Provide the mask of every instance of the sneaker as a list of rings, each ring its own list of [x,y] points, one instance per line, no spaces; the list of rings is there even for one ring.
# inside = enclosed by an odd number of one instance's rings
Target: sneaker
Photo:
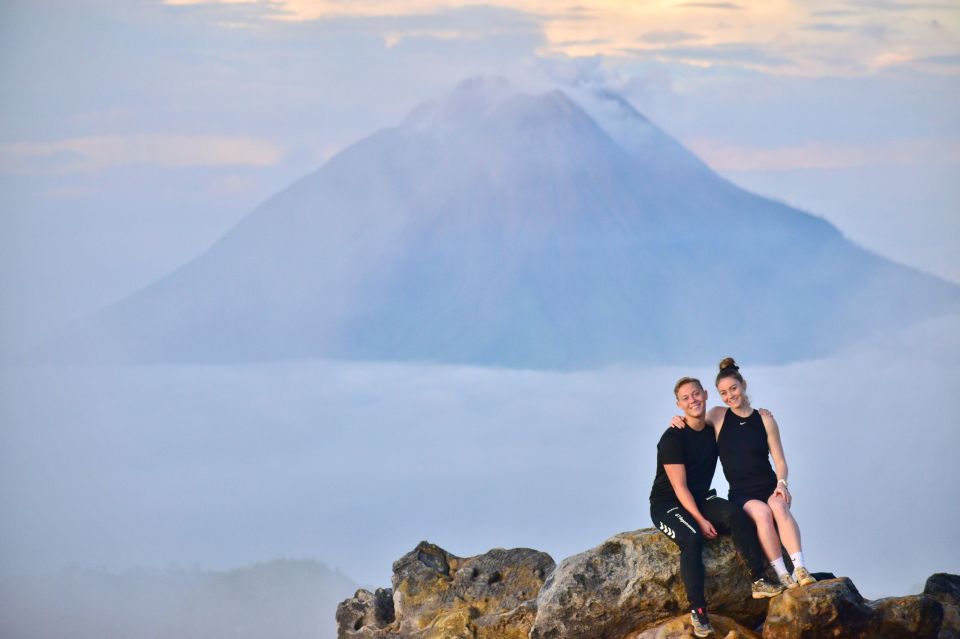
[[[797,582],[787,573],[785,573],[778,576],[779,581],[782,586],[786,589],[793,589],[798,586]]]
[[[714,633],[713,629],[709,622],[709,621],[706,611],[702,608],[691,610],[691,620],[694,634],[698,637],[706,637]]]
[[[772,583],[761,577],[752,583],[752,598],[757,599],[773,597],[780,594],[784,590],[784,586]]]
[[[816,582],[816,580],[805,567],[796,567],[793,574],[793,579],[801,586],[805,586]]]

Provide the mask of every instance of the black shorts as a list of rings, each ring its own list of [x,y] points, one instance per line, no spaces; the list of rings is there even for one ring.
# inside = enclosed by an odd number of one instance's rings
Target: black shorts
[[[759,487],[743,489],[735,491],[731,489],[728,493],[728,500],[736,506],[742,509],[745,503],[755,499],[766,503],[776,488],[778,483],[774,482]]]

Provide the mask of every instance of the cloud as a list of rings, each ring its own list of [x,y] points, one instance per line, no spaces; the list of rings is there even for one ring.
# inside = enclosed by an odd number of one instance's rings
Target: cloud
[[[960,54],[956,55],[951,55],[933,56],[916,59],[915,62],[921,63],[925,63],[948,66],[956,66],[960,65]]]
[[[685,8],[707,9],[720,10],[743,10],[744,6],[729,2],[686,2],[673,5],[675,6]]]
[[[779,67],[789,64],[787,59],[768,52],[758,46],[743,44],[732,43],[698,47],[671,47],[659,48],[642,52],[634,49],[634,53],[643,53],[665,59],[716,64],[722,63],[761,67]]]
[[[948,3],[906,2],[891,0],[848,0],[848,5],[867,10],[894,12],[904,12],[930,10],[943,10],[952,11],[956,10],[956,6]]]
[[[253,19],[254,7],[272,7],[259,12],[263,20],[275,23],[279,20],[304,23],[349,20],[381,24],[380,38],[392,48],[404,39],[430,38],[451,44],[462,39],[478,39],[475,31],[465,24],[446,30],[430,23],[433,16],[480,10],[514,12],[537,24],[544,40],[537,53],[573,57],[607,56],[613,58],[643,57],[650,48],[691,41],[710,47],[728,48],[713,56],[702,53],[687,57],[688,62],[702,66],[719,63],[752,69],[763,68],[780,73],[812,76],[855,75],[870,73],[891,63],[890,52],[909,58],[946,54],[941,48],[950,44],[923,36],[931,21],[954,22],[947,3],[863,2],[810,13],[792,3],[684,2],[668,3],[610,3],[592,0],[573,6],[560,6],[547,0],[493,0],[485,5],[454,10],[443,0],[409,0],[401,2],[326,0],[279,0],[267,3],[222,3],[214,5],[222,14],[227,6],[238,12],[237,22]],[[848,19],[849,25],[820,21],[807,25],[810,16]],[[764,52],[763,56],[731,53],[730,48],[740,46]],[[202,0],[169,0],[182,8]],[[851,33],[850,39],[835,39],[834,33]],[[403,28],[385,21],[407,21]],[[652,26],[658,30],[639,36]],[[219,25],[231,20],[221,15]],[[722,23],[717,20],[718,12],[724,15]],[[637,48],[638,41],[651,47]],[[888,50],[878,51],[882,43]],[[885,42],[867,42],[879,38]]]
[[[710,370],[675,367],[622,368],[565,374],[443,366],[372,363],[290,362],[271,365],[0,370],[0,401],[11,418],[0,422],[4,486],[0,504],[10,571],[78,563],[113,568],[197,561],[215,567],[280,556],[327,557],[364,584],[389,585],[390,563],[425,537],[463,556],[499,547],[527,546],[545,550],[558,560],[593,546],[616,532],[648,526],[644,497],[654,475],[656,442],[675,410],[671,386],[681,374],[710,378]],[[960,570],[949,534],[931,537],[926,544],[910,543],[912,520],[954,496],[960,470],[951,457],[959,442],[954,419],[918,421],[916,406],[934,406],[950,395],[959,368],[956,316],[899,334],[882,335],[838,357],[777,367],[750,366],[745,370],[757,405],[771,408],[777,417],[796,486],[795,504],[809,557],[824,569],[850,575],[867,597],[898,595],[933,572]],[[894,502],[899,514],[867,537],[844,534]],[[873,392],[869,402],[851,398],[849,380],[874,392],[896,382],[897,393]],[[871,490],[852,500],[841,495],[871,476]],[[876,556],[893,548],[905,562],[879,565]],[[946,509],[941,524],[955,530],[960,512]],[[718,471],[714,484],[724,494],[724,477]],[[876,473],[876,459],[884,459],[884,473]],[[726,354],[718,334],[718,357]]]
[[[850,145],[823,143],[811,143],[795,146],[772,148],[746,147],[711,139],[700,138],[687,141],[687,145],[713,168],[720,171],[775,171],[801,169],[843,169],[856,167],[956,163],[960,163],[960,140],[909,140],[870,144]]]
[[[251,138],[183,135],[144,135],[129,136],[98,136],[80,137],[40,143],[17,143],[0,146],[0,170],[6,173],[38,173],[93,172],[125,165],[149,165],[167,168],[228,166],[269,166],[278,163],[283,155],[284,149],[271,141]]]
[[[846,24],[819,22],[821,23],[813,23],[802,26],[802,29],[806,30],[827,32],[834,33],[846,33],[851,31],[855,28],[850,25]]]
[[[405,39],[421,39],[426,38],[438,40],[455,40],[465,38],[465,32],[457,30],[446,30],[428,29],[418,30],[417,29],[402,31],[389,31],[384,34],[384,43],[388,48],[392,48],[396,46]]]
[[[703,35],[691,32],[674,30],[676,31],[656,31],[644,33],[640,37],[641,41],[652,44],[671,44],[681,42],[704,39]]]

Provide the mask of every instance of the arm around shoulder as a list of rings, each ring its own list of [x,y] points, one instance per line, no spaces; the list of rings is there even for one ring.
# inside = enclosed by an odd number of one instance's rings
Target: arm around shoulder
[[[722,426],[725,413],[725,408],[718,406],[716,406],[709,409],[707,413],[706,420],[708,424],[712,425],[718,437]]]
[[[774,417],[769,412],[766,416],[761,414],[762,421],[767,434],[768,446],[776,468],[778,480],[786,480],[788,473],[787,465],[781,439],[779,427]]]

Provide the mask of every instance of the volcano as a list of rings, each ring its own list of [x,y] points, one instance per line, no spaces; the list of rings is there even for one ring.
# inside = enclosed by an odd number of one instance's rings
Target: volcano
[[[319,169],[261,204],[202,255],[125,299],[85,319],[42,350],[72,361],[233,363],[298,358],[417,361],[563,370],[627,363],[706,363],[732,353],[742,361],[783,362],[826,355],[865,335],[894,329],[960,308],[960,287],[895,263],[855,245],[824,219],[745,191],[721,177],[617,95],[604,96],[602,117],[558,90],[534,95],[516,92],[503,81],[479,78],[467,81],[445,98],[418,106],[400,125],[379,131],[340,152]]]

